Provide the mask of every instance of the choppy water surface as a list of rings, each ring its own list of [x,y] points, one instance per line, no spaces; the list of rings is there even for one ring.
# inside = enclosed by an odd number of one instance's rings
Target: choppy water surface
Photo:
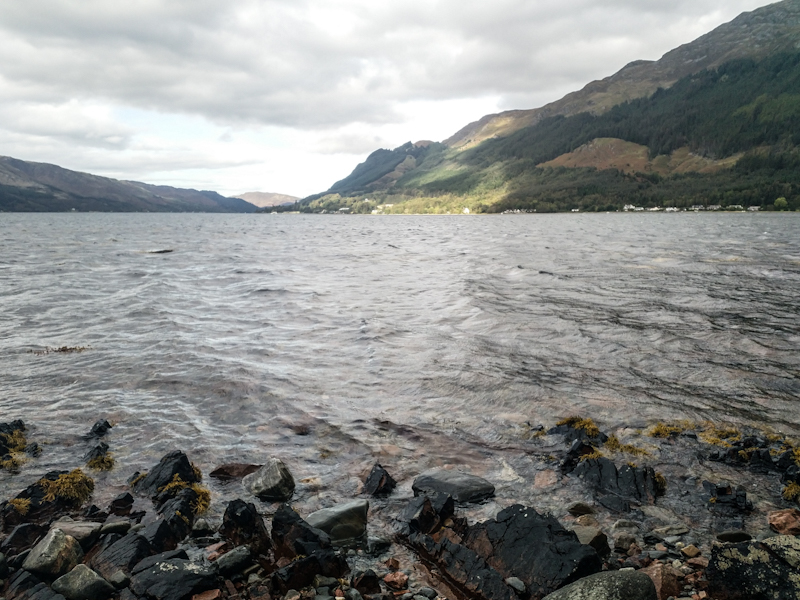
[[[402,481],[407,496],[413,475],[435,465],[464,465],[498,483],[498,502],[533,501],[550,476],[530,486],[540,468],[530,447],[529,426],[574,414],[593,416],[605,429],[677,417],[767,423],[788,433],[800,430],[800,217],[786,214],[534,215],[483,217],[387,217],[276,215],[4,214],[0,216],[0,420],[24,419],[46,452],[17,475],[0,474],[0,501],[50,469],[80,466],[87,445],[80,438],[100,416],[119,422],[108,439],[119,466],[99,479],[100,500],[117,494],[133,470],[149,466],[168,450],[183,448],[205,472],[226,461],[261,462],[270,455],[281,456],[301,480],[297,501],[309,510],[358,493],[362,472],[378,460]],[[35,355],[47,346],[91,346],[83,353]],[[237,484],[213,484],[217,499],[242,494]]]

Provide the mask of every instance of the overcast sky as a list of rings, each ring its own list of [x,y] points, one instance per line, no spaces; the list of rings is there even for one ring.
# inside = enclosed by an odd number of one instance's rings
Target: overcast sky
[[[361,0],[2,0],[0,18],[0,154],[119,178],[235,193],[261,190],[303,196],[327,189],[375,149],[423,139],[441,140],[483,115],[511,108],[535,108],[615,72],[634,59],[656,59],[676,46],[691,41],[741,13],[771,3],[760,0]]]

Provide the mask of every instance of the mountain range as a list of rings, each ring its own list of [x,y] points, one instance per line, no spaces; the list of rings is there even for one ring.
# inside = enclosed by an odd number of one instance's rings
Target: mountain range
[[[612,75],[540,108],[488,115],[468,125],[443,142],[410,142],[392,150],[379,149],[326,191],[302,200],[302,209],[309,212],[331,211],[417,213],[470,212],[588,210],[616,210],[629,203],[647,206],[740,205],[772,209],[777,198],[786,198],[789,209],[800,207],[800,0],[786,0],[743,14],[694,41],[670,51],[657,61],[635,61]]]
[[[258,207],[239,198],[227,198],[215,192],[153,185],[138,182],[118,180],[69,170],[55,165],[25,161],[9,157],[0,157],[0,211],[15,212],[58,212],[74,210],[80,211],[127,212],[254,212]]]

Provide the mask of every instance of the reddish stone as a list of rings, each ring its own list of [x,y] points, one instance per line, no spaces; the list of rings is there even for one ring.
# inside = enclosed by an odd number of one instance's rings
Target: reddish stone
[[[704,569],[708,567],[709,559],[705,557],[701,556],[687,560],[687,564],[693,567]]]
[[[768,513],[768,521],[771,528],[778,533],[782,535],[796,535],[800,534],[800,510],[791,508]]]
[[[223,541],[216,543],[205,548],[205,551],[212,553],[217,552],[223,552],[227,549],[228,543],[227,541]]]
[[[213,590],[209,590],[202,593],[193,595],[191,600],[216,600],[222,597],[222,591],[218,589]]]
[[[406,589],[408,580],[408,576],[401,572],[397,571],[392,573],[387,574],[383,579],[387,586],[394,590],[402,590]]]
[[[677,597],[681,595],[682,589],[678,581],[678,577],[679,573],[672,567],[661,563],[655,563],[649,567],[642,569],[641,572],[649,576],[654,583],[659,600],[667,600],[670,596]]]
[[[395,558],[390,558],[384,563],[390,570],[395,571],[399,569],[400,567],[399,561]]]
[[[341,588],[337,588],[334,592],[334,596],[339,598],[343,598],[345,595],[342,589]]]
[[[230,595],[234,595],[238,593],[238,591],[233,583],[229,580],[225,580],[225,585]]]

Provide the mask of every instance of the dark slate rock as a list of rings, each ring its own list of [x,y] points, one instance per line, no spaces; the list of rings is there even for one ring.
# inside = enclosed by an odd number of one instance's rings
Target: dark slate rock
[[[128,492],[124,492],[112,500],[108,510],[109,513],[117,516],[128,516],[132,509],[134,502],[134,497]]]
[[[25,454],[31,457],[36,458],[40,457],[43,451],[39,444],[35,442],[31,442],[26,445],[24,450]]]
[[[160,489],[172,482],[175,475],[179,476],[182,481],[189,483],[199,482],[190,462],[185,454],[178,449],[163,456],[159,463],[150,470],[147,475],[133,485],[133,489],[137,493],[151,497],[155,497]]]
[[[574,526],[573,531],[577,536],[580,543],[590,546],[595,549],[601,558],[605,558],[609,555],[611,551],[606,534],[596,527],[584,526]]]
[[[566,443],[571,443],[575,441],[579,441],[586,442],[597,445],[602,445],[608,440],[608,436],[605,433],[601,432],[596,436],[589,436],[584,429],[574,427],[570,425],[557,425],[547,431],[547,435],[564,435]]]
[[[440,493],[413,498],[401,515],[400,520],[405,527],[403,533],[418,532],[429,534],[438,530],[446,520],[454,515],[455,504],[452,498],[447,494]]]
[[[581,439],[575,439],[572,443],[560,467],[561,472],[565,474],[571,473],[580,463],[583,456],[589,455],[595,452],[596,448],[586,441]]]
[[[27,571],[19,570],[11,576],[7,583],[6,594],[7,600],[14,600],[28,597],[28,592],[33,589],[42,584],[41,580],[33,574]]]
[[[145,527],[140,533],[148,541],[155,552],[161,552],[173,549],[191,533],[194,517],[193,504],[198,496],[190,489],[182,489],[176,497],[164,503],[158,510],[161,518]]]
[[[430,536],[419,533],[412,533],[408,539],[413,548],[425,559],[436,564],[438,568],[447,578],[448,583],[459,590],[465,597],[489,600],[516,600],[517,596],[498,571],[491,567],[484,558],[468,547],[453,542],[445,537],[438,544]]]
[[[172,559],[179,559],[188,560],[188,555],[184,549],[177,549],[165,552],[164,552],[145,558],[136,564],[130,571],[131,575],[134,575],[140,572],[148,569],[160,562],[165,562]]]
[[[291,589],[298,590],[310,585],[316,575],[320,575],[339,579],[345,575],[349,569],[346,559],[342,556],[330,550],[319,550],[308,556],[295,561],[289,565],[274,572],[270,578],[274,588],[284,594]]]
[[[415,496],[426,495],[433,493],[441,493],[450,495],[455,501],[463,503],[478,502],[493,496],[496,489],[491,483],[484,479],[464,472],[452,470],[439,470],[419,475],[411,485]]]
[[[753,503],[747,499],[746,491],[743,486],[733,486],[726,484],[717,484],[713,486],[713,495],[708,504],[708,508],[715,514],[725,516],[731,516],[750,513],[753,509]]]
[[[68,573],[54,581],[51,587],[54,591],[63,595],[69,600],[104,600],[111,597],[115,592],[114,587],[84,564],[79,564]]]
[[[129,588],[125,587],[120,593],[119,600],[139,600],[138,598]]]
[[[346,542],[363,538],[366,534],[367,520],[367,515],[369,507],[369,501],[362,499],[358,499],[350,502],[319,510],[307,515],[306,522],[310,525],[327,533],[334,544],[342,544]]]
[[[130,576],[133,567],[142,560],[154,553],[148,541],[142,536],[137,533],[130,533],[108,545],[103,545],[100,550],[90,561],[89,566],[108,580],[119,570]]]
[[[627,513],[631,511],[631,507],[628,500],[619,496],[612,494],[607,494],[598,497],[598,503],[609,510],[620,513]]]
[[[99,442],[86,453],[83,458],[84,462],[88,462],[94,459],[98,459],[106,457],[108,453],[109,449],[109,445],[104,442]]]
[[[36,543],[40,539],[47,533],[48,527],[43,526],[32,523],[22,523],[14,528],[9,535],[0,545],[0,551],[9,556],[13,556],[25,550],[32,548]]]
[[[647,467],[632,467],[626,464],[618,468],[612,461],[605,457],[584,459],[576,466],[572,473],[584,481],[595,490],[642,502],[653,503],[657,495],[657,488],[654,469]]]
[[[592,575],[582,579],[546,596],[544,600],[659,600],[654,583],[646,574],[633,571],[611,571]]]
[[[380,579],[372,569],[365,570],[354,573],[351,579],[351,586],[357,590],[362,594],[375,594],[381,592]]]
[[[112,425],[105,419],[101,419],[94,423],[87,437],[92,438],[99,438],[103,437],[112,429]]]
[[[26,515],[21,515],[10,505],[6,504],[0,511],[0,529],[4,532],[10,532],[13,528],[22,523],[29,523],[46,524],[73,511],[77,507],[72,500],[57,498],[53,500],[45,500],[46,491],[42,485],[37,481],[26,488],[15,497],[19,499],[25,499],[30,500],[30,507]],[[51,481],[57,480],[59,476],[69,472],[64,470],[47,472],[42,478]]]
[[[242,481],[243,486],[252,494],[261,500],[283,502],[287,501],[292,497],[295,487],[295,481],[287,466],[280,460],[276,458],[271,458],[259,470],[244,477]]]
[[[273,518],[272,527],[272,536],[276,558],[294,559],[298,555],[308,556],[317,551],[331,549],[331,541],[329,536],[323,531],[313,527],[305,521],[287,504],[283,504],[279,508]]]
[[[228,577],[241,572],[253,564],[253,556],[250,550],[247,546],[240,546],[224,554],[215,561],[219,572],[223,576]]]
[[[9,436],[19,431],[23,432],[26,431],[26,426],[22,420],[14,420],[16,421],[0,423],[0,434],[0,457],[7,455],[11,450],[7,443],[5,436]]]
[[[267,552],[272,546],[264,521],[253,503],[247,503],[240,499],[235,499],[228,504],[224,513],[222,526],[219,531],[222,536],[234,542],[237,546],[248,545],[253,552],[262,554]],[[275,526],[273,523],[273,537]]]
[[[709,565],[705,572],[709,585],[709,594],[713,597],[728,600],[795,600],[800,597],[800,578],[797,573],[800,562],[800,540],[794,536],[777,536],[760,542],[749,542],[712,548],[712,553]]]
[[[362,493],[374,496],[384,496],[389,494],[396,488],[396,482],[391,476],[380,464],[376,463],[372,469],[364,484]]]
[[[0,580],[4,580],[8,577],[9,571],[8,561],[3,553],[0,553]]]
[[[541,515],[532,508],[515,505],[500,512],[496,518],[470,527],[464,539],[464,544],[482,556],[505,578],[515,576],[525,582],[532,595],[540,597],[576,580],[600,571],[602,564],[597,552],[592,548],[579,542],[575,533],[564,529],[554,517]]]
[[[139,572],[131,578],[130,590],[138,596],[144,596],[156,600],[181,600],[210,589],[217,588],[220,583],[216,574],[213,570],[196,563],[180,559],[172,559],[160,562],[145,570]]]

